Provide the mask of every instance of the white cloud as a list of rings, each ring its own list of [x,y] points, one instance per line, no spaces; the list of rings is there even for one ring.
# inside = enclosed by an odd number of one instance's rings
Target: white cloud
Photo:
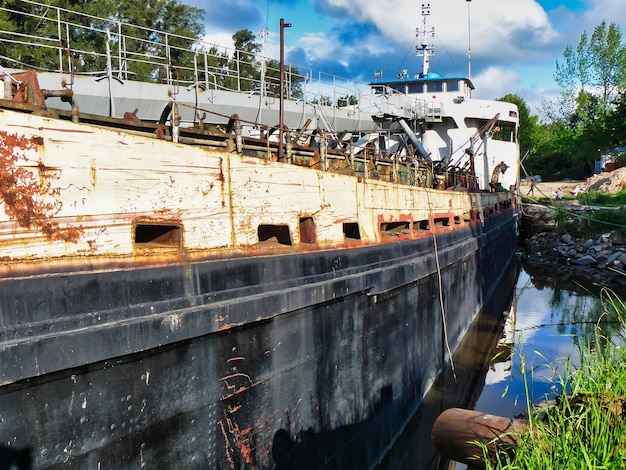
[[[520,80],[520,76],[515,72],[510,70],[506,70],[499,67],[489,67],[473,78],[472,76],[472,80],[476,88],[476,92],[472,95],[477,98],[488,99],[495,99],[501,97],[515,89]]]
[[[613,22],[620,26],[622,33],[626,32],[626,2],[611,0],[588,0],[589,7],[582,17],[578,19],[578,24],[584,25],[577,36],[578,38],[583,29],[587,29],[588,34],[592,32],[593,28],[603,20],[606,20],[608,23]]]
[[[219,32],[221,33],[207,34],[203,35],[203,40],[204,44],[209,45],[214,45],[231,50],[234,48],[233,38],[232,40],[233,33]]]
[[[520,60],[524,55],[524,48],[549,43],[559,35],[552,27],[545,11],[535,0],[484,0],[472,2],[457,0],[438,0],[431,3],[427,29],[435,26],[436,37],[435,46],[439,41],[452,53],[467,51],[469,38],[472,52],[483,57],[507,57],[511,60]],[[399,44],[410,44],[415,38],[415,29],[423,27],[420,3],[409,0],[386,0],[373,2],[369,0],[329,0],[325,3],[335,9],[341,9],[359,21],[375,24],[384,36]]]
[[[306,51],[308,57],[315,58],[332,55],[337,45],[329,36],[323,33],[304,33],[297,41],[294,47],[299,47]]]

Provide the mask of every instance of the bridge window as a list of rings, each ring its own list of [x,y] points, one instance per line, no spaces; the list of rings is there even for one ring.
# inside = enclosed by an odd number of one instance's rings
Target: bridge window
[[[443,82],[439,81],[435,82],[428,82],[427,85],[427,92],[442,92],[443,90]]]
[[[419,82],[421,83],[412,83],[408,85],[408,93],[412,94],[419,93],[423,93],[424,91],[423,87],[423,83]]]
[[[446,84],[446,90],[449,92],[455,92],[459,91],[459,82],[457,81],[447,81]]]

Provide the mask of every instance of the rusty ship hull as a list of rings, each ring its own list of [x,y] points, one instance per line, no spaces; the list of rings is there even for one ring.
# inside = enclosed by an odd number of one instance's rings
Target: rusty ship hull
[[[382,167],[372,179],[357,167],[353,172],[327,168],[281,161],[258,151],[258,142],[206,137],[183,130],[178,143],[136,123],[63,115],[32,105],[1,101],[0,122],[3,198],[0,235],[3,257],[0,296],[0,442],[7,459],[30,459],[34,468],[362,468],[373,467],[388,450],[484,304],[504,295],[498,288],[512,262],[516,243],[515,201],[512,193],[440,190],[386,180]]]

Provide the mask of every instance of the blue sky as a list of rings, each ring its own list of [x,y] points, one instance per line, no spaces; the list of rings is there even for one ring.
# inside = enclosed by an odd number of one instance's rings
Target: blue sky
[[[540,114],[541,103],[558,95],[558,90],[553,80],[556,61],[561,59],[564,48],[568,45],[576,46],[583,31],[590,33],[603,19],[617,23],[626,38],[626,2],[611,0],[434,0],[428,1],[390,0],[183,0],[180,2],[205,9],[206,41],[232,48],[232,35],[245,27],[258,36],[260,30],[266,27],[269,33],[265,41],[264,56],[279,59],[279,18],[292,25],[285,30],[286,58],[288,62],[320,72],[330,73],[367,83],[373,79],[375,71],[383,71],[384,77],[392,77],[406,68],[411,75],[421,71],[421,59],[415,56],[416,28],[422,28],[422,3],[430,3],[429,28],[435,26],[436,36],[432,41],[436,54],[431,60],[431,70],[441,74],[468,75],[468,42],[471,46],[471,77],[476,87],[474,96],[487,99],[497,98],[509,93],[516,93],[526,101],[533,113]]]

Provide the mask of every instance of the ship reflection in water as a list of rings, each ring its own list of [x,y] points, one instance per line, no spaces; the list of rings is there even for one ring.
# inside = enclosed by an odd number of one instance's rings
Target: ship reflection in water
[[[504,334],[505,324],[503,311],[508,311],[515,305],[514,295],[519,266],[516,262],[511,265],[513,272],[499,288],[511,292],[505,305],[488,305],[475,320],[454,355],[453,365],[446,368],[425,397],[417,412],[410,422],[392,450],[377,468],[381,470],[424,469],[434,469],[443,468],[446,463],[441,461],[431,442],[431,432],[434,422],[441,412],[452,407],[473,408],[484,385],[486,376],[497,348],[501,347],[500,340]]]
[[[552,397],[561,390],[555,387],[554,375],[561,373],[566,359],[574,365],[578,363],[577,341],[586,330],[593,329],[596,321],[605,311],[599,301],[601,286],[591,285],[582,279],[554,279],[546,271],[524,265],[519,270],[515,285],[511,286],[511,302],[502,316],[486,312],[477,319],[455,356],[454,369],[448,368],[435,385],[395,446],[379,466],[378,470],[438,469],[449,468],[464,469],[466,465],[458,464],[454,468],[441,459],[431,443],[431,434],[433,423],[441,412],[452,407],[472,409],[490,414],[512,418],[526,410],[524,378],[519,361],[523,353],[533,403]],[[620,299],[626,299],[626,288],[622,286],[610,286]],[[610,336],[611,323],[604,326]]]

